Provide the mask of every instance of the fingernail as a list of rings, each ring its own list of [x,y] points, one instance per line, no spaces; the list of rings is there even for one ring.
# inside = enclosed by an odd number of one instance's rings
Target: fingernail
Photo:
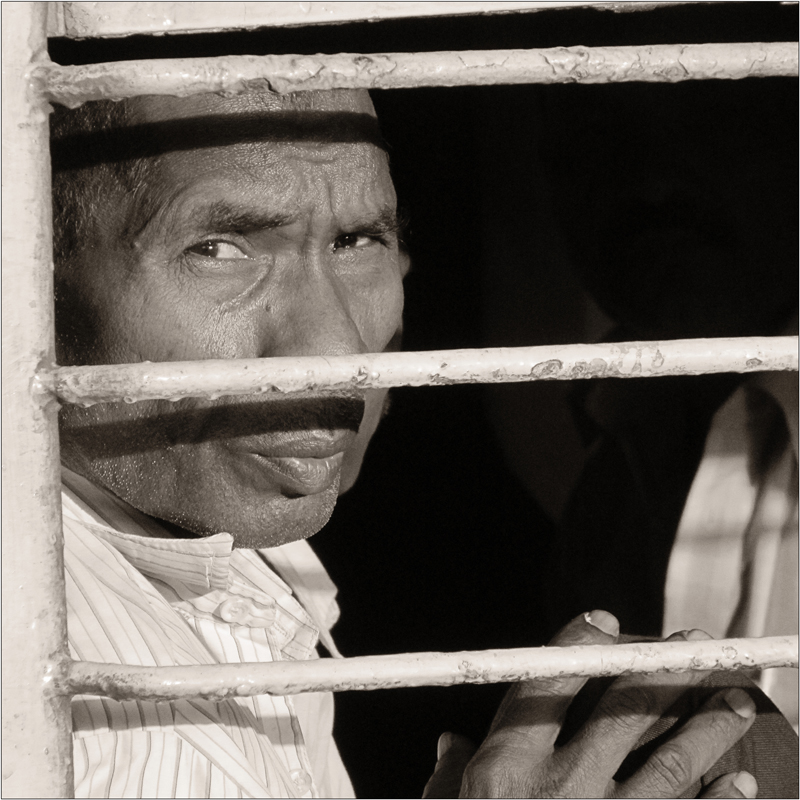
[[[690,641],[709,640],[713,638],[713,637],[704,631],[699,629],[694,629],[684,633],[686,641]]]
[[[664,641],[671,642],[682,640],[685,641],[687,640],[688,631],[684,630],[682,631],[674,632],[667,637]]]
[[[756,712],[755,704],[747,693],[741,689],[737,688],[731,688],[724,694],[724,698],[727,704],[740,716],[744,718],[751,718]]]
[[[453,744],[453,734],[449,732],[445,732],[439,736],[437,747],[437,760],[439,760],[443,757]]]
[[[611,636],[617,636],[619,633],[619,621],[611,614],[603,610],[594,610],[584,614],[585,621],[605,633]]]
[[[757,780],[749,773],[742,771],[737,774],[733,781],[734,785],[745,798],[756,798],[758,790]]]

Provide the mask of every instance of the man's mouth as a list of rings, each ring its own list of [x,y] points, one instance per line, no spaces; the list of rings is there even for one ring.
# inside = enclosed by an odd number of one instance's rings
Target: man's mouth
[[[355,431],[346,430],[328,431],[316,431],[284,433],[273,435],[268,438],[255,437],[247,442],[247,450],[267,458],[275,458],[324,459],[345,452],[354,442],[357,435]]]
[[[306,457],[278,457],[253,454],[259,465],[271,472],[275,481],[286,495],[310,495],[322,492],[332,487],[339,477],[344,451],[324,458]]]
[[[267,442],[254,442],[247,448],[260,469],[268,471],[283,493],[290,495],[308,495],[322,492],[330,488],[338,478],[345,452],[355,441],[356,433],[352,431],[308,432],[301,435],[280,436]]]

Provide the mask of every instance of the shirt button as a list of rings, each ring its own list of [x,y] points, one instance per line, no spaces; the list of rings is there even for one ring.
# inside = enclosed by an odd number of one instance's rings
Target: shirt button
[[[299,791],[304,793],[310,789],[312,783],[312,779],[308,772],[304,770],[295,770],[290,773],[291,779]]]
[[[261,628],[269,628],[274,623],[276,616],[276,609],[274,603],[269,605],[257,603],[249,598],[240,597],[226,599],[218,608],[216,614],[222,619],[230,624],[237,624],[245,626]]]
[[[243,598],[232,598],[223,602],[219,607],[217,613],[225,622],[232,623],[241,623],[243,619],[249,615],[249,602]]]

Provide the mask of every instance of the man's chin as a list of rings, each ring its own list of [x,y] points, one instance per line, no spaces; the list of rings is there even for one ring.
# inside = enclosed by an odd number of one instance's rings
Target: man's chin
[[[202,448],[189,462],[176,463],[165,458],[155,460],[146,471],[138,457],[107,463],[96,461],[78,465],[78,472],[143,513],[168,523],[166,527],[171,534],[191,538],[226,532],[234,535],[234,546],[238,548],[268,548],[307,538],[320,530],[329,520],[337,499],[341,477],[340,470],[330,471],[323,488],[316,492],[296,480],[289,486],[279,486],[275,480],[263,480],[263,470],[253,470],[242,474],[240,469],[232,469],[229,460],[203,458]],[[241,466],[238,459],[233,466]]]
[[[275,547],[312,536],[324,527],[330,519],[337,500],[339,482],[338,477],[333,484],[321,492],[305,496],[290,497],[274,496],[266,500],[244,503],[235,508],[225,508],[222,514],[209,525],[207,520],[191,526],[202,536],[217,532],[228,532],[234,536],[234,548],[247,548],[258,549]]]

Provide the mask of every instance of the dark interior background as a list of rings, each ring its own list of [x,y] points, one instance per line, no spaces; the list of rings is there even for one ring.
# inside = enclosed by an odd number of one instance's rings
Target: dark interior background
[[[719,263],[710,289],[719,307],[733,310],[714,319],[714,334],[768,333],[779,327],[796,303],[797,140],[797,86],[786,78],[660,86],[578,86],[394,90],[372,93],[390,152],[400,199],[410,218],[408,241],[414,267],[407,281],[404,348],[422,350],[486,345],[481,287],[487,284],[485,252],[515,231],[516,220],[487,224],[481,205],[480,152],[488,109],[498,102],[514,105],[516,124],[536,126],[542,116],[552,124],[539,145],[545,157],[543,181],[570,186],[575,202],[552,206],[570,257],[580,262],[585,207],[602,182],[629,181],[636,165],[654,158],[646,123],[655,91],[662,118],[696,115],[704,124],[680,129],[681,148],[706,147],[704,158],[719,158],[719,180],[756,160],[770,180],[741,202],[773,209],[774,236],[766,237],[768,258],[750,271]],[[483,386],[394,390],[392,410],[374,439],[357,486],[341,500],[329,525],[311,541],[340,589],[342,619],[335,630],[344,655],[541,645],[554,633],[554,617],[546,617],[544,593],[556,527],[509,468],[489,420]],[[63,64],[155,57],[237,54],[410,51],[630,44],[796,40],[798,7],[775,3],[713,3],[621,14],[577,9],[482,17],[390,21],[225,34],[127,38],[102,41],[51,40],[51,58]],[[337,695],[336,737],[359,797],[418,797],[434,765],[438,734],[449,729],[481,739],[504,690],[501,686],[383,691]],[[611,312],[624,319],[626,308],[646,317],[649,293],[624,298]],[[640,225],[634,209],[619,208],[611,235],[625,237],[625,227]],[[615,275],[610,265],[583,277],[601,295]],[[694,317],[666,333],[691,336]],[[617,122],[620,107],[630,115],[623,142]],[[733,130],[741,151],[718,146]],[[497,156],[513,166],[521,155],[511,148]],[[610,305],[621,296],[612,285]],[[736,235],[722,225],[719,237]],[[736,305],[744,293],[754,300]]]

